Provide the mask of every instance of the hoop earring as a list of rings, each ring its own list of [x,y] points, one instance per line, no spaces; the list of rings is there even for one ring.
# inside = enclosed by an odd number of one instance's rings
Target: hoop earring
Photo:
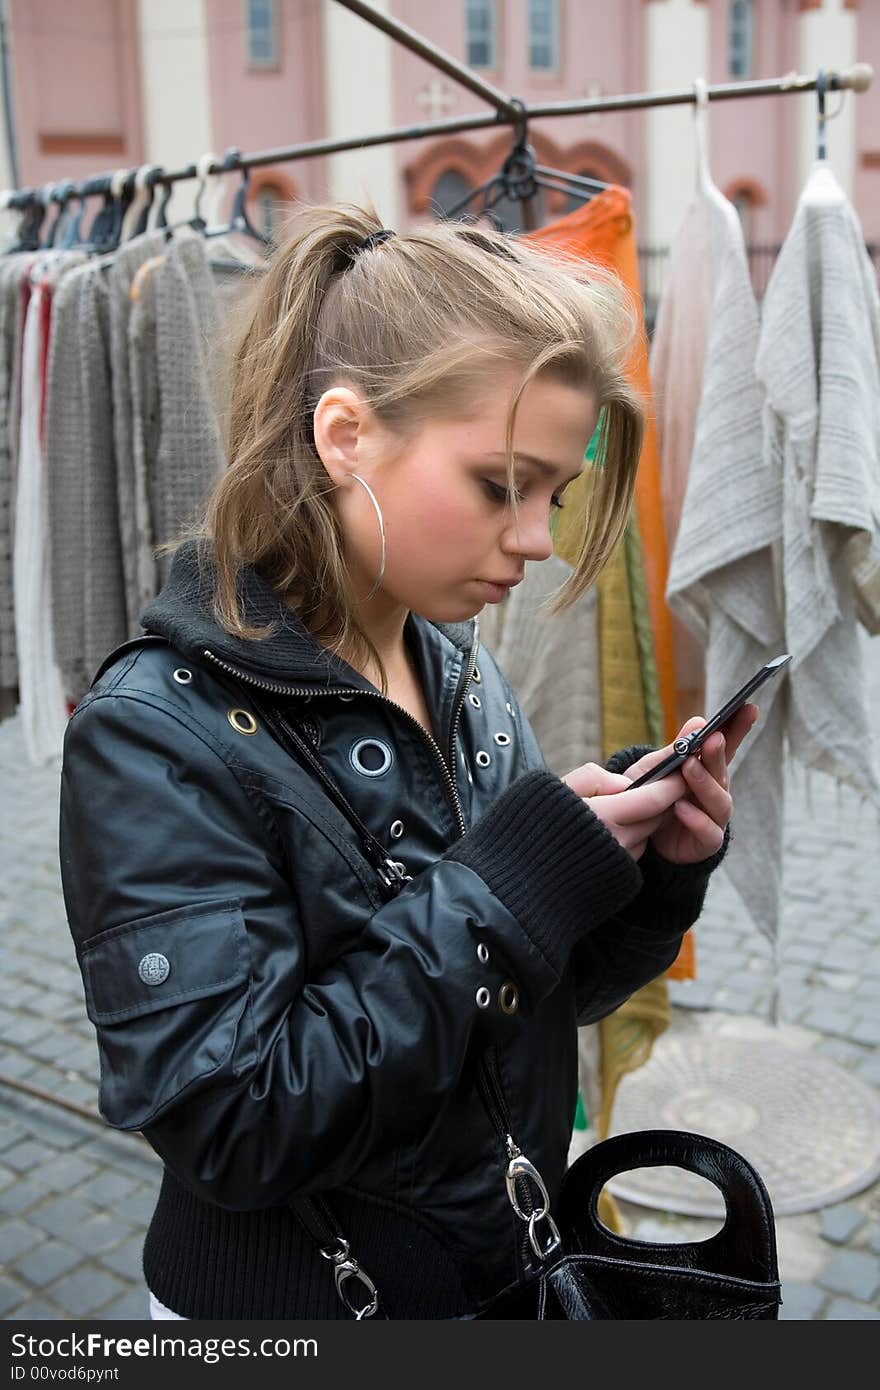
[[[351,477],[360,483],[367,493],[375,510],[379,525],[381,540],[381,561],[378,575],[371,591],[361,602],[366,602],[373,597],[381,585],[384,577],[386,557],[386,542],[384,520],[379,504],[372,490],[365,480],[354,472]]]

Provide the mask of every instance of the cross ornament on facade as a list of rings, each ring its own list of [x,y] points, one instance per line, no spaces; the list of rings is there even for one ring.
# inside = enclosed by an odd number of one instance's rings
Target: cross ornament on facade
[[[429,119],[440,119],[445,116],[453,104],[453,96],[447,84],[440,78],[434,77],[420,89],[417,95],[417,102]]]

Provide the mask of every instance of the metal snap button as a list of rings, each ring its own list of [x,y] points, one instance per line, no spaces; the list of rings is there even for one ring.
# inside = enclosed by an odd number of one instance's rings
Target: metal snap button
[[[484,986],[478,989],[475,996],[477,1007],[481,1009],[487,1009],[491,1001],[491,996],[489,990]]]
[[[230,709],[227,714],[228,721],[237,732],[244,735],[254,735],[258,730],[258,724],[254,717],[249,711],[242,709]]]
[[[478,668],[475,666],[473,674],[473,681],[477,684],[481,684],[482,681],[481,674]]]
[[[402,837],[404,833],[404,825],[402,821],[397,820],[390,826],[390,834],[392,839],[396,840]]]
[[[511,739],[509,735],[502,732],[494,734],[494,741],[500,746],[509,746],[511,743]]]
[[[191,683],[193,676],[192,672],[186,668],[176,668],[173,673],[173,679],[177,682],[184,685]]]
[[[508,981],[503,984],[499,990],[498,997],[498,1003],[503,1013],[510,1015],[517,1011],[519,1000],[519,992],[516,986],[513,982]]]
[[[479,709],[481,708],[481,700],[477,695],[470,693],[468,697],[469,702],[474,708]]]
[[[475,756],[475,760],[478,766],[482,767],[486,767],[490,765],[491,761],[490,755],[482,750],[478,750]]]
[[[170,973],[170,965],[166,955],[156,952],[151,952],[144,956],[138,964],[138,974],[142,982],[150,986],[158,986],[166,981]]]
[[[382,741],[375,738],[364,738],[353,744],[349,753],[349,760],[355,771],[364,776],[373,778],[383,776],[392,766],[394,759],[391,747]]]
[[[477,958],[483,965],[489,962],[489,952],[487,947],[484,942],[480,942],[477,947]]]

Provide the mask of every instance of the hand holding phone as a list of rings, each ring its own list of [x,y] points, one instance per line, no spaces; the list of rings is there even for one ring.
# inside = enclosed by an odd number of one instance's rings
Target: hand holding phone
[[[709,736],[717,730],[723,728],[756,690],[786,666],[792,659],[791,654],[782,654],[766,664],[700,728],[674,740],[672,753],[653,768],[632,782],[626,790],[632,790],[665,777],[680,767],[689,756],[695,755]]]

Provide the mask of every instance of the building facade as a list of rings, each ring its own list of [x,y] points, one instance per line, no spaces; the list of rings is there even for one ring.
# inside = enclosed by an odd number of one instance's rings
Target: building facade
[[[250,152],[486,111],[480,99],[331,0],[2,0],[8,119],[0,150],[0,186],[31,186],[154,162],[175,168],[233,147]],[[696,76],[715,83],[842,67],[880,57],[880,4],[875,0],[615,0],[376,0],[376,4],[506,91],[530,103],[691,86]],[[401,228],[453,206],[497,172],[513,141],[509,127],[387,145],[262,168],[250,176],[251,217],[268,226],[295,200],[372,199],[384,221]],[[642,244],[668,246],[695,186],[693,108],[682,106],[534,120],[528,134],[541,163],[630,187]],[[710,164],[715,181],[736,202],[752,244],[781,242],[816,149],[816,98],[803,94],[713,103],[710,109]],[[880,81],[862,96],[828,97],[828,156],[859,211],[867,241],[880,241]],[[177,220],[192,214],[196,183],[176,185],[171,207]],[[561,192],[543,193],[537,217],[545,222],[574,204]],[[522,208],[505,204],[499,210],[506,225],[518,226]]]

